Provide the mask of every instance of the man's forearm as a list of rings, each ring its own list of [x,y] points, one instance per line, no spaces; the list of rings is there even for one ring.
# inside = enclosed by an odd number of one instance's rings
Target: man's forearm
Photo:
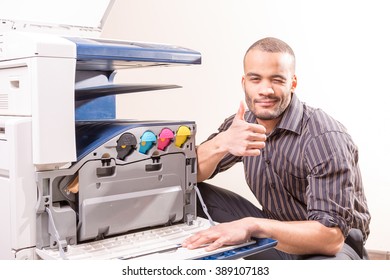
[[[201,182],[209,178],[213,173],[215,169],[218,164],[227,153],[227,149],[223,147],[220,143],[222,136],[223,138],[223,132],[214,138],[204,143],[197,147],[197,162],[198,166],[197,173],[197,182]]]
[[[340,250],[344,242],[344,238],[341,231],[338,227],[329,228],[316,221],[294,221],[286,222],[268,219],[248,218],[243,219],[250,229],[251,236],[260,238],[264,237],[271,238],[278,240],[277,248],[282,251],[293,254],[313,254],[334,255]]]

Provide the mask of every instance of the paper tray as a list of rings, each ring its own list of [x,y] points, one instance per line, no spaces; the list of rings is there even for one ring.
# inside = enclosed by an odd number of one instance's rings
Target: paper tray
[[[126,93],[133,93],[149,91],[162,90],[168,89],[181,88],[182,87],[177,85],[161,84],[107,84],[98,86],[81,88],[75,90],[75,101],[81,101],[111,95],[121,94]]]

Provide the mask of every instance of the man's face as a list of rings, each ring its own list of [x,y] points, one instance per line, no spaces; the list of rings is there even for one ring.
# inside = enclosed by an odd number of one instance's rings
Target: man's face
[[[246,103],[250,111],[256,116],[259,121],[271,121],[275,123],[279,120],[291,101],[292,94],[296,85],[296,78],[294,74],[294,64],[293,57],[286,53],[271,53],[253,49],[247,53],[244,62],[244,75],[242,78],[242,85],[245,92]]]

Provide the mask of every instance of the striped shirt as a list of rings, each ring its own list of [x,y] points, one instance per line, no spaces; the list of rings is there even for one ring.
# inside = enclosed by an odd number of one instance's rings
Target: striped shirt
[[[351,228],[357,228],[361,230],[366,241],[369,234],[369,224],[371,217],[369,213],[362,183],[361,173],[358,164],[358,150],[344,126],[321,110],[312,108],[303,103],[293,94],[291,102],[274,131],[267,138],[266,145],[259,156],[251,157],[239,157],[228,154],[219,163],[212,177],[218,173],[226,170],[238,162],[243,162],[247,183],[263,208],[264,213],[270,218],[284,221],[307,220],[316,220],[328,227],[338,226],[346,237]],[[227,130],[233,121],[234,115],[226,119],[219,129],[219,132]],[[256,117],[248,110],[244,115],[247,122],[256,123]],[[216,137],[217,132],[208,138]]]

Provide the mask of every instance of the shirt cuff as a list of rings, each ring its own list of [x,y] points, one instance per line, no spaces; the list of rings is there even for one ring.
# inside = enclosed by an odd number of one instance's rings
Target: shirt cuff
[[[350,229],[346,222],[344,218],[338,217],[334,217],[332,216],[328,213],[320,212],[314,212],[310,214],[309,215],[308,220],[314,220],[319,222],[325,226],[328,227],[339,227],[345,237],[347,237],[349,233]]]

